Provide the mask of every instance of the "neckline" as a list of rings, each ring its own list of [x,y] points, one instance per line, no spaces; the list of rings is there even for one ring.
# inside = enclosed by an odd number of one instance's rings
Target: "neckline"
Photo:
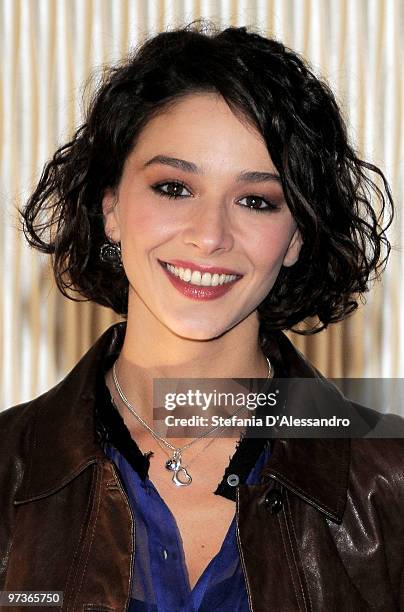
[[[95,408],[95,427],[97,440],[103,448],[106,442],[118,450],[144,482],[148,476],[150,464],[150,458],[143,454],[135,440],[131,437],[130,433],[120,413],[112,403],[110,393],[105,381],[105,374],[113,363],[104,363],[97,376],[97,382]],[[234,452],[224,470],[223,476],[213,493],[219,495],[236,502],[236,487],[229,484],[227,479],[231,475],[237,475],[240,484],[244,484],[251,470],[265,447],[271,447],[271,441],[265,438],[254,438],[241,435],[238,441]]]

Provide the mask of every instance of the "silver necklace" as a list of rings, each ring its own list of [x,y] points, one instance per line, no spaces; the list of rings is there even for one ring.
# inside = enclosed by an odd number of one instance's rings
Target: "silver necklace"
[[[182,466],[182,452],[198,441],[202,439],[215,431],[219,428],[222,429],[226,427],[217,425],[185,445],[181,447],[176,447],[154,431],[143,419],[136,411],[124,394],[118,380],[116,372],[116,362],[113,363],[112,374],[114,385],[119,396],[125,405],[137,420],[152,436],[157,442],[161,446],[160,442],[172,451],[172,456],[165,462],[165,468],[173,472],[172,481],[176,486],[188,486],[192,483],[192,478],[183,464]],[[267,380],[273,376],[273,368],[268,358],[266,357],[268,368]],[[241,406],[232,416],[237,415],[245,406]]]

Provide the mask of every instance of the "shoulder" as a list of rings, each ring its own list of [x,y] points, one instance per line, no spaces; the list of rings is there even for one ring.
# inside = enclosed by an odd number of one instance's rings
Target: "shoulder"
[[[19,445],[27,434],[32,428],[38,408],[38,404],[36,400],[31,401],[11,407],[0,412],[0,466],[9,455],[9,452],[12,446],[16,450]]]
[[[16,441],[32,430],[43,408],[49,406],[55,407],[58,399],[58,392],[62,385],[62,381],[35,398],[23,403],[8,408],[0,412],[0,458],[4,454],[4,450],[7,445],[16,443]]]
[[[27,468],[33,425],[35,420],[36,408],[35,402],[31,401],[5,410],[0,413],[0,512],[3,522],[3,531],[0,535],[4,537],[4,531],[10,523],[13,512],[12,502],[23,481]],[[0,541],[0,548],[7,547],[1,536]]]
[[[363,436],[353,437],[350,441],[350,459],[351,471],[365,478],[377,480],[386,484],[399,485],[404,489],[404,418],[398,414],[386,413],[364,406],[356,402],[349,400],[354,417],[359,425],[359,429],[363,432]]]
[[[32,437],[39,409],[40,404],[39,400],[46,396],[45,395],[27,402],[9,408],[0,412],[0,491],[8,490],[13,488],[12,483],[14,483],[22,478],[32,444]]]
[[[365,424],[363,428],[364,436],[352,438],[351,442],[352,452],[358,454],[367,453],[369,461],[380,466],[395,465],[399,468],[404,468],[404,418],[397,414],[381,412],[362,405],[350,400],[351,408],[357,419]]]
[[[28,432],[43,428],[46,423],[61,428],[74,423],[83,415],[83,406],[89,399],[93,399],[96,391],[100,365],[106,354],[114,353],[122,346],[125,329],[124,324],[116,324],[110,328],[95,342],[66,376],[51,388],[34,399],[7,409],[0,412],[0,460],[4,459],[11,445],[16,445]]]
[[[369,437],[354,438],[350,439],[350,464],[349,487],[352,494],[356,493],[362,497],[366,497],[369,503],[379,506],[379,510],[384,506],[383,515],[388,507],[390,516],[396,511],[400,523],[404,525],[404,418],[398,415],[389,413],[383,414],[352,402],[353,407],[370,426]]]
[[[351,439],[351,460],[350,465],[351,479],[359,483],[367,483],[367,491],[385,491],[389,490],[401,503],[401,509],[404,513],[404,438],[366,438],[364,439]]]

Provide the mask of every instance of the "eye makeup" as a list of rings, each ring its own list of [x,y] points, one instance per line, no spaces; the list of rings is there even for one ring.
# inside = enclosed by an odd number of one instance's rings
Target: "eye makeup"
[[[192,193],[186,185],[182,181],[175,180],[171,181],[160,182],[151,186],[154,192],[158,194],[159,196],[171,199],[183,199],[189,197],[194,197]],[[258,202],[260,206],[242,204],[241,206],[253,212],[261,213],[262,212],[273,212],[281,209],[281,205],[276,204],[265,196],[252,193],[239,198],[238,201],[247,200]],[[184,194],[184,190],[188,192]],[[263,203],[265,207],[261,207]]]

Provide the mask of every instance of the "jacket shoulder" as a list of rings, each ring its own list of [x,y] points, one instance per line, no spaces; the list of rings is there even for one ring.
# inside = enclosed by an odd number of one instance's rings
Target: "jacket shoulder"
[[[23,480],[26,469],[30,435],[36,412],[34,400],[6,409],[0,413],[0,544],[0,588],[2,588],[8,559],[11,548],[11,538],[12,528],[15,518],[13,503],[16,494]]]
[[[366,477],[372,477],[377,480],[382,481],[387,485],[398,485],[403,491],[403,505],[404,503],[404,438],[394,437],[396,438],[360,438],[351,440],[351,465],[353,470],[358,473],[362,473]]]
[[[8,471],[12,472],[11,465],[15,468],[18,467],[19,471],[22,471],[29,455],[29,449],[32,442],[32,435],[38,415],[42,405],[46,405],[52,397],[55,390],[60,385],[56,385],[38,397],[26,402],[8,408],[0,412],[0,489],[3,490],[3,480]]]
[[[363,437],[351,438],[351,459],[355,464],[359,459],[363,472],[372,472],[377,475],[383,474],[387,478],[393,477],[394,473],[404,474],[404,418],[398,414],[380,412],[373,409],[351,401],[352,408],[367,425],[368,434]],[[404,477],[402,482],[404,486]]]
[[[18,489],[24,475],[31,442],[31,435],[34,425],[38,408],[36,400],[31,401],[8,408],[0,413],[0,490],[1,504]]]
[[[23,436],[31,427],[35,419],[37,408],[36,400],[33,400],[14,406],[0,412],[0,466],[9,455],[10,447],[16,447]]]
[[[369,408],[353,403],[355,409],[359,411],[362,417],[372,426],[371,437],[352,438],[350,442],[351,451],[350,466],[350,486],[353,490],[357,489],[375,504],[389,509],[389,516],[391,521],[391,513],[397,513],[397,519],[404,529],[404,418],[398,415],[390,413],[383,414]]]
[[[41,405],[47,402],[51,397],[60,384],[60,383],[39,396],[31,400],[8,408],[0,412],[0,454],[3,449],[3,444],[11,443],[15,440],[29,428],[33,425]]]

